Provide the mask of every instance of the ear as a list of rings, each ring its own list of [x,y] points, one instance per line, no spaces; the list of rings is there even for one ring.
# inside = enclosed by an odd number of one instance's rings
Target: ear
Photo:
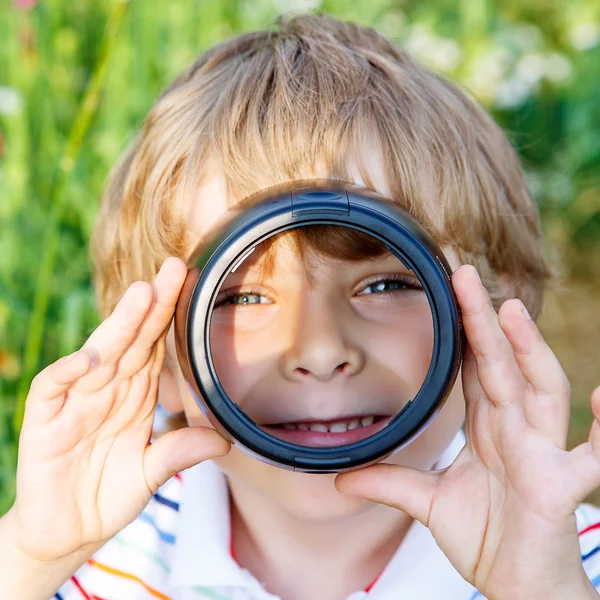
[[[176,351],[173,331],[173,324],[171,324],[166,340],[166,352],[163,366],[159,378],[158,397],[158,401],[167,413],[179,413],[184,411],[183,402],[177,382],[179,368],[176,356]]]

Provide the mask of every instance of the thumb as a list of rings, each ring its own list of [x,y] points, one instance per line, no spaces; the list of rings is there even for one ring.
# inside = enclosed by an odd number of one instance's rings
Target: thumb
[[[387,464],[378,464],[363,469],[339,474],[335,480],[335,487],[340,493],[358,496],[402,510],[428,527],[430,511],[438,481],[442,471],[423,471],[403,466]]]
[[[192,426],[175,430],[162,435],[147,447],[144,456],[144,472],[147,483],[153,494],[169,479],[177,473],[206,460],[225,455],[231,450],[231,444],[227,441],[215,430],[209,427]]]

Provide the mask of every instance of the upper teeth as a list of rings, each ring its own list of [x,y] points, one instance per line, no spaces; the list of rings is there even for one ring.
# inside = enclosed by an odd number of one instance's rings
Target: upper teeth
[[[329,424],[321,423],[287,423],[283,424],[284,429],[295,430],[322,432],[328,432],[339,433],[355,429],[361,427],[372,425],[374,422],[375,417],[371,415],[366,417],[330,423]]]

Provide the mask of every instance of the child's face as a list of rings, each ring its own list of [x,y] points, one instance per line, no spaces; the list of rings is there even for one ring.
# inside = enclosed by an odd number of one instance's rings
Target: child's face
[[[429,304],[417,278],[397,259],[389,253],[367,260],[348,264],[310,251],[302,261],[288,237],[284,236],[274,244],[274,269],[264,278],[258,249],[223,285],[212,320],[211,348],[216,370],[228,395],[270,433],[295,443],[314,446],[328,446],[350,443],[380,430],[421,387],[430,364],[433,343],[432,320]],[[365,510],[370,502],[340,495],[333,486],[334,475],[299,474],[268,465],[235,448],[225,457],[215,460],[223,471],[257,496],[273,500],[287,512],[318,520],[344,516]],[[424,469],[430,468],[455,435],[464,420],[464,402],[460,377],[446,403],[431,425],[412,443],[384,461]],[[168,357],[161,381],[159,401],[169,410],[185,410],[189,425],[209,425],[189,393],[177,363],[172,329],[168,337]],[[217,175],[202,188],[195,207],[193,234],[200,237],[227,210],[222,176]],[[312,431],[305,424],[337,425],[334,432]],[[373,283],[383,275],[403,278],[401,289],[387,276],[383,288]],[[443,249],[453,269],[460,265],[454,251]],[[253,304],[240,306],[242,292]],[[386,186],[377,187],[385,194]]]
[[[228,276],[218,294],[211,320],[210,341],[215,369],[228,396],[268,433],[296,444],[321,447],[353,443],[380,431],[420,389],[426,376],[433,347],[433,327],[429,303],[418,278],[387,250],[382,255],[351,262],[329,257],[311,249],[301,258],[290,236],[282,236],[272,246],[273,266],[266,274],[263,270],[264,249],[259,246],[244,263]],[[342,243],[360,248],[361,239],[352,238]]]

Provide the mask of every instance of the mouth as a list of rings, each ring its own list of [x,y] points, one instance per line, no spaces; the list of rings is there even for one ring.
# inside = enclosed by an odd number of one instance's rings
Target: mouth
[[[391,421],[392,415],[362,415],[340,419],[324,421],[300,421],[260,425],[263,430],[273,436],[288,442],[300,445],[314,447],[335,447],[354,443],[367,438],[382,430]]]

